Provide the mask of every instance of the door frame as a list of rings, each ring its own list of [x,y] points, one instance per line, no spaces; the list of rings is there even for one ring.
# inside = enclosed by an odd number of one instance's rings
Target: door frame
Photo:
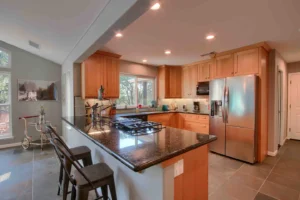
[[[293,73],[288,73],[288,103],[287,107],[288,105],[288,110],[287,114],[288,114],[287,118],[288,118],[287,135],[287,139],[291,139],[291,134],[289,130],[290,128],[291,112],[290,106],[291,102],[290,97],[291,91],[290,93],[291,85],[290,87],[291,83],[290,85],[291,77],[293,75],[298,75],[296,74],[300,75],[300,72],[297,72]]]
[[[277,95],[277,102],[278,100],[277,107],[277,111],[278,115],[277,118],[278,122],[277,129],[279,134],[278,140],[279,138],[278,145],[282,146],[283,145],[285,141],[284,134],[285,128],[282,129],[282,127],[284,123],[282,123],[283,115],[283,104],[282,106],[283,100],[283,71],[279,69],[277,75],[277,88],[278,92]],[[279,121],[279,117],[280,115],[280,119]],[[280,76],[280,81],[279,79]]]

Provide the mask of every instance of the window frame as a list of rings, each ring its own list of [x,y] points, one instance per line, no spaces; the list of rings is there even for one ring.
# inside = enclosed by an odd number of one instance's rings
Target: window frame
[[[11,83],[12,85],[11,78],[11,72],[4,71],[0,71],[0,74],[3,74],[8,75],[9,79],[8,92],[8,103],[2,104],[0,104],[0,106],[9,106],[9,123],[10,133],[6,134],[8,135],[2,136],[0,134],[0,140],[7,139],[9,139],[13,138],[13,134],[12,119],[12,112],[11,95],[12,95],[11,90]]]
[[[12,55],[11,57],[11,52],[8,50],[0,47],[0,50],[8,54],[9,55],[8,64],[9,65],[5,66],[0,65],[0,68],[8,69],[11,68],[11,59]]]
[[[154,92],[154,100],[156,100],[157,96],[157,77],[153,77],[149,76],[139,75],[128,73],[120,73],[119,75],[119,79],[121,75],[126,76],[130,76],[135,77],[135,98],[137,105],[133,106],[135,105],[127,105],[128,110],[129,109],[132,108],[136,108],[138,105],[138,78],[144,78],[151,79],[153,80]],[[125,109],[125,106],[121,106],[117,104],[117,109]],[[142,105],[142,108],[149,108],[149,105]]]

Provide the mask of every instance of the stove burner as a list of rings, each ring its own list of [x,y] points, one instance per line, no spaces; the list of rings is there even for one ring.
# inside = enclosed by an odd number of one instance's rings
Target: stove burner
[[[133,118],[119,118],[113,122],[114,126],[118,129],[124,130],[126,133],[137,136],[142,135],[144,135],[156,133],[160,131],[164,128],[161,123],[154,122],[150,121],[143,121],[139,119]]]

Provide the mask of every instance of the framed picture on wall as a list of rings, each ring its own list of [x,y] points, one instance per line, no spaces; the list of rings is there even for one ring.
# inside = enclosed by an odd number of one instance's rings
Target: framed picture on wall
[[[52,81],[32,80],[26,80],[18,79],[18,100],[21,101],[57,101],[58,99],[57,81]]]

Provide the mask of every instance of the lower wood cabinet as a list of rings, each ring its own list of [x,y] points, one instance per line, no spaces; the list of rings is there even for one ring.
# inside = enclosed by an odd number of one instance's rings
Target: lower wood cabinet
[[[209,134],[209,116],[205,115],[190,114],[178,113],[167,113],[163,114],[158,114],[148,115],[148,121],[152,121],[162,123],[162,125],[191,131],[204,134]]]

